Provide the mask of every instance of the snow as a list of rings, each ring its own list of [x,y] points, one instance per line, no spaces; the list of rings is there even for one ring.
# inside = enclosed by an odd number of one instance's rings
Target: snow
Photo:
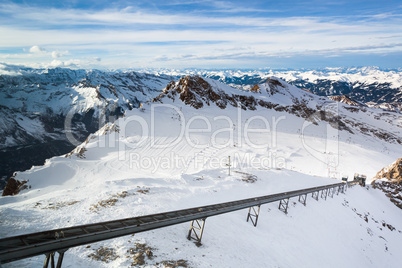
[[[223,202],[340,182],[341,176],[347,174],[351,178],[354,173],[362,173],[371,178],[382,168],[402,155],[402,146],[372,136],[335,130],[322,120],[316,126],[295,115],[259,107],[255,110],[243,110],[230,106],[223,110],[212,104],[199,109],[186,106],[178,99],[173,100],[165,98],[163,104],[149,103],[138,109],[126,112],[125,117],[91,135],[73,154],[50,159],[43,165],[17,174],[16,180],[28,180],[29,188],[17,196],[0,197],[0,237],[12,236],[31,232],[143,215]],[[153,248],[155,259],[146,261],[149,266],[164,260],[187,260],[191,267],[354,267],[398,267],[402,260],[400,252],[402,237],[402,213],[380,190],[355,186],[343,194],[317,201],[308,196],[306,208],[293,197],[287,215],[277,209],[278,203],[262,205],[257,228],[246,222],[247,209],[207,219],[201,248],[186,239],[189,223],[105,241],[87,246],[73,248],[66,252],[63,267],[127,267],[133,261],[125,256],[135,242],[145,243]],[[313,107],[322,100],[289,85],[284,92],[269,100],[287,104],[290,98],[310,99]],[[374,108],[371,113],[349,113],[352,117],[386,129],[400,137],[400,129],[391,122],[381,122],[373,120]],[[101,246],[113,247],[119,256],[116,260],[106,263],[89,259],[88,255]],[[5,267],[37,267],[43,263],[45,257],[39,256],[3,265]],[[212,80],[206,80],[216,88],[231,94],[240,92]],[[268,92],[256,93],[241,90],[241,94],[269,98]],[[101,202],[111,198],[118,199],[113,206],[100,206]],[[232,175],[228,176],[227,170],[228,156],[231,156]],[[258,179],[253,183],[246,182],[248,175]],[[119,195],[124,191],[128,192],[126,198]]]
[[[359,68],[325,68],[317,70],[264,70],[226,70],[222,71],[208,70],[164,70],[152,71],[155,73],[177,76],[186,75],[200,75],[204,77],[218,77],[219,81],[224,81],[230,83],[231,78],[239,78],[244,79],[252,77],[255,78],[259,78],[262,82],[272,76],[278,77],[286,81],[293,81],[300,79],[314,83],[324,79],[334,81],[339,81],[362,84],[374,84],[389,83],[391,88],[398,88],[402,87],[402,74],[400,70],[382,70],[376,67],[363,67]]]

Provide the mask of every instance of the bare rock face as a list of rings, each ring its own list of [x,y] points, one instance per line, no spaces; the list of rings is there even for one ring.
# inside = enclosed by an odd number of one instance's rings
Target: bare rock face
[[[276,93],[282,92],[280,91],[286,87],[276,78],[272,77],[270,77],[270,79],[269,77],[265,83],[269,85],[270,92],[268,92],[272,95],[274,95]]]
[[[7,182],[7,184],[4,189],[2,196],[9,196],[18,194],[20,191],[27,188],[27,185],[24,185],[28,182],[26,181],[20,181],[13,178],[10,178]]]
[[[250,90],[252,92],[260,92],[260,88],[258,84],[254,85]]]
[[[329,100],[330,98],[331,100],[347,104],[353,106],[362,106],[361,104],[355,101],[349,97],[345,95],[338,95],[334,96],[329,96]]]
[[[402,158],[399,158],[396,162],[384,168],[380,171],[377,174],[374,178],[375,179],[372,183],[373,188],[382,190],[390,200],[392,202],[398,207],[402,209]]]
[[[154,99],[154,101],[160,101],[165,96],[174,100],[176,96],[184,103],[197,109],[201,108],[205,105],[209,106],[211,103],[215,103],[219,108],[224,109],[229,104],[236,107],[237,103],[235,99],[231,96],[226,93],[222,90],[216,89],[214,90],[211,85],[200,76],[184,76],[176,83],[172,81],[165,89],[164,92]]]
[[[390,165],[384,168],[376,174],[375,179],[380,179],[384,178],[389,180],[392,182],[398,183],[401,184],[402,180],[402,158],[399,158],[397,161]]]

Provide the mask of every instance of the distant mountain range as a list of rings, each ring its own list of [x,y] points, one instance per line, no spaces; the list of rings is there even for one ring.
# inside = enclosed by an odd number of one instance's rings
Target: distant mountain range
[[[234,70],[214,71],[195,70],[179,71],[172,71],[166,70],[158,72],[163,74],[178,75],[195,74],[214,79],[237,88],[250,88],[256,84],[261,83],[271,76],[278,77],[291,84],[308,90],[315,94],[322,96],[327,96],[346,95],[347,97],[371,107],[375,107],[398,112],[402,111],[402,70],[382,70],[376,67],[365,67],[363,68],[328,68],[316,70],[278,70],[256,71],[238,71]]]
[[[200,71],[193,70],[181,71],[162,70],[145,72],[125,71],[74,70],[61,68],[51,69],[36,69],[0,64],[0,147],[0,188],[5,185],[5,180],[11,176],[14,171],[29,169],[32,165],[41,165],[46,158],[67,153],[84,141],[89,134],[95,132],[105,124],[123,115],[128,110],[138,108],[141,104],[154,99],[173,80],[177,81],[184,75],[190,74],[218,81],[238,89],[250,90],[257,84],[262,84],[273,76],[281,78],[289,83],[321,96],[344,96],[330,99],[350,104],[354,103],[362,106],[377,107],[400,113],[402,109],[402,72],[396,70],[390,71],[382,71],[377,68],[343,69],[326,69],[315,71]],[[297,111],[297,103],[292,103]],[[246,100],[235,100],[241,103]]]

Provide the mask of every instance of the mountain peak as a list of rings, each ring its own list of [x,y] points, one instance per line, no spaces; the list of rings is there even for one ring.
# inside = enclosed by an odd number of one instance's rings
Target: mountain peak
[[[181,78],[178,82],[171,81],[168,85],[158,97],[153,100],[156,101],[161,101],[162,98],[167,97],[173,100],[175,100],[177,96],[184,104],[189,105],[197,109],[202,108],[206,105],[208,106],[212,103],[215,103],[218,107],[222,109],[226,108],[229,101],[233,106],[237,106],[235,101],[232,97],[219,87],[212,85],[218,83],[212,81],[209,79],[198,76],[192,76],[188,75]]]
[[[336,95],[332,96],[329,96],[328,98],[334,101],[335,101],[347,104],[353,106],[363,106],[362,104],[345,95]]]
[[[278,78],[274,77],[269,77],[264,83],[260,84],[256,84],[249,90],[252,92],[257,92],[261,93],[261,88],[264,88],[270,96],[276,93],[281,91],[281,87],[282,89],[286,88],[286,85],[287,83]]]

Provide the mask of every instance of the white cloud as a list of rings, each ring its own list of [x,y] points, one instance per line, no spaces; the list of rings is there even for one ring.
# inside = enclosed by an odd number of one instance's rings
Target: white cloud
[[[52,58],[59,58],[64,56],[70,53],[67,51],[62,52],[58,51],[52,51],[51,54]]]
[[[0,25],[0,36],[5,36],[9,38],[0,38],[0,47],[30,47],[29,53],[13,54],[0,54],[0,58],[16,61],[26,56],[26,60],[48,62],[54,59],[51,64],[55,66],[63,66],[67,64],[100,66],[112,63],[117,65],[124,64],[159,62],[174,60],[184,62],[199,62],[208,60],[223,59],[234,60],[248,58],[262,61],[268,57],[279,57],[321,55],[325,57],[353,53],[368,53],[401,52],[402,33],[402,17],[380,14],[376,16],[336,17],[256,17],[252,14],[239,16],[214,16],[209,13],[196,13],[180,14],[146,11],[132,8],[94,11],[65,9],[55,9],[45,10],[24,5],[8,4],[0,4],[0,9],[14,20],[13,26]],[[68,61],[69,50],[75,59],[79,58],[80,62]],[[218,9],[221,3],[210,2]],[[19,21],[24,27],[18,27]],[[96,25],[103,26],[91,28]],[[26,21],[30,22],[29,28]]]
[[[36,45],[34,46],[32,46],[29,50],[30,53],[36,53],[40,54],[42,53],[46,53],[46,50]]]
[[[61,51],[54,51],[48,52],[45,48],[35,45],[31,47],[30,46],[29,52],[40,56],[50,56],[53,58],[59,58],[64,56],[70,53],[67,51],[59,52]],[[22,50],[25,51],[25,49]]]
[[[56,51],[53,51],[51,54],[52,58],[58,58],[62,56],[62,54]]]
[[[54,67],[52,68],[59,67],[71,67],[76,68],[80,66],[80,62],[82,61],[76,59],[72,59],[70,60],[64,61],[58,60],[54,60],[49,64],[45,67]]]

